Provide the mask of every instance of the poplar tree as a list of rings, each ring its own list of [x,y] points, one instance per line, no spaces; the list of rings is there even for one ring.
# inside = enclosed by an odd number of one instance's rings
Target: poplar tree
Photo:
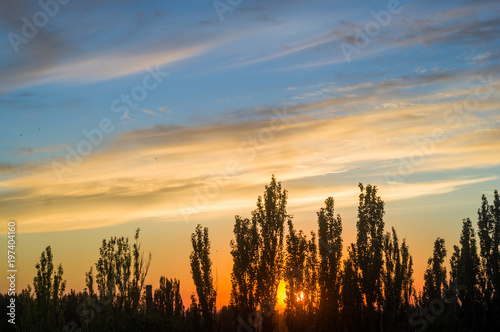
[[[384,203],[381,198],[377,194],[377,187],[369,185],[365,187],[359,182],[360,193],[359,199],[357,229],[356,250],[357,257],[356,261],[361,275],[360,284],[363,295],[366,302],[367,312],[368,330],[376,330],[378,325],[375,308],[381,306],[383,302],[382,285],[383,259],[384,221],[383,222],[384,208]]]
[[[60,303],[66,286],[66,282],[63,278],[63,269],[60,263],[56,271],[53,262],[52,248],[48,245],[41,255],[39,263],[36,264],[37,274],[33,279],[34,299],[32,296],[30,286],[23,294],[25,299],[23,303],[25,307],[25,314],[21,317],[21,321],[23,330],[36,331],[64,331],[64,313]]]
[[[284,224],[291,218],[286,211],[287,197],[287,191],[282,189],[281,182],[277,182],[273,174],[270,184],[266,186],[263,198],[259,196],[257,202],[257,207],[252,213],[252,221],[258,225],[259,229],[259,254],[258,275],[257,292],[260,305],[260,309],[263,314],[263,332],[270,332],[274,330],[275,309],[277,302],[277,291],[282,275],[284,263]]]
[[[308,241],[302,231],[297,232],[294,228],[292,221],[288,220],[288,234],[286,237],[286,247],[285,270],[284,276],[286,283],[286,296],[285,300],[286,304],[285,315],[286,323],[289,331],[307,331],[308,325],[306,314],[306,303],[308,296],[306,284],[306,268],[308,245]]]
[[[311,231],[311,238],[307,242],[307,246],[305,270],[306,282],[305,280],[306,298],[305,308],[309,326],[316,328],[318,323],[317,321],[319,302],[319,284],[318,286],[319,274],[318,247],[315,233]]]
[[[95,265],[96,276],[93,275],[93,266],[86,275],[86,284],[90,296],[87,301],[93,301],[94,287],[94,283],[96,284],[100,302],[103,306],[96,320],[88,319],[89,326],[96,327],[98,324],[104,330],[121,328],[126,329],[136,324],[139,313],[141,296],[145,287],[144,283],[148,272],[151,260],[151,252],[145,260],[139,240],[140,230],[141,229],[137,228],[134,236],[135,242],[132,246],[128,237],[111,237],[109,240],[103,239],[99,251],[99,257]],[[121,319],[117,319],[117,314],[125,314],[126,320]],[[92,317],[96,313],[91,310],[88,314]],[[90,302],[87,307],[92,306]]]
[[[384,302],[383,306],[384,326],[389,330],[402,330],[402,326],[395,326],[399,322],[404,321],[405,312],[409,307],[410,297],[414,294],[413,279],[413,261],[404,239],[400,247],[396,231],[393,226],[392,233],[387,232],[384,238],[384,256],[385,260],[383,277],[384,291]]]
[[[342,252],[342,221],[340,215],[335,216],[334,211],[334,201],[333,197],[328,197],[325,201],[325,207],[322,207],[318,213],[317,211],[318,223],[319,253],[320,257],[319,266],[319,273],[318,277],[320,293],[318,319],[320,323],[320,331],[329,331],[333,325],[337,325],[339,318],[340,294],[340,272]]]
[[[422,299],[423,300],[423,304],[428,306],[432,300],[442,298],[443,292],[447,286],[446,281],[446,269],[443,264],[447,253],[445,246],[445,240],[438,237],[434,243],[433,256],[428,259],[427,268],[424,274],[424,283]]]
[[[257,292],[257,275],[259,248],[259,236],[256,221],[251,221],[247,218],[243,218],[239,216],[235,216],[235,223],[233,231],[235,239],[230,241],[231,250],[231,254],[233,258],[233,266],[231,274],[231,282],[232,286],[231,293],[231,304],[236,310],[236,315],[245,321],[249,321],[253,318],[248,316],[255,311],[258,303]]]
[[[480,261],[477,252],[476,242],[474,230],[472,226],[472,222],[468,218],[463,220],[463,226],[460,241],[460,248],[454,245],[454,253],[451,260],[451,281],[455,286],[459,285],[460,289],[458,295],[461,305],[461,312],[466,328],[471,329],[479,322],[474,322],[474,318],[480,314],[478,306],[480,291],[479,287],[480,283]]]
[[[362,319],[365,308],[362,292],[360,286],[360,278],[361,280],[360,272],[358,268],[356,246],[352,243],[347,249],[348,254],[346,259],[343,262],[343,268],[341,274],[342,287],[341,292],[341,296],[342,308],[341,313],[343,330],[348,331],[357,331],[364,330],[362,325]]]
[[[203,228],[199,223],[191,237],[191,239],[193,250],[190,256],[192,277],[195,285],[199,303],[201,310],[204,330],[208,332],[213,330],[214,322],[214,318],[216,307],[216,292],[214,285],[212,271],[212,263],[210,257],[210,243],[208,229],[207,227]]]
[[[485,275],[486,281],[485,291],[488,299],[494,299],[488,301],[489,306],[495,305],[500,309],[500,272],[499,268],[500,264],[500,197],[498,191],[495,189],[493,205],[489,205],[487,198],[483,195],[480,209],[478,211],[478,234],[480,246],[480,252],[483,270]]]

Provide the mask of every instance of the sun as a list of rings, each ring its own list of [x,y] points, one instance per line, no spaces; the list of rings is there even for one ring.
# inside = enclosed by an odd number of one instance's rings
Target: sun
[[[286,284],[284,280],[281,280],[278,286],[277,296],[278,298],[278,307],[281,308],[285,308],[286,304],[285,305],[286,293]]]

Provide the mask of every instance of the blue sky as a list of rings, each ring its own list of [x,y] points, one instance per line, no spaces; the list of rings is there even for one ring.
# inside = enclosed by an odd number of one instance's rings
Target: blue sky
[[[227,252],[234,214],[248,214],[272,173],[290,190],[290,208],[304,231],[315,229],[315,214],[327,196],[334,196],[341,213],[345,213],[347,242],[354,240],[357,182],[377,184],[389,210],[386,225],[395,225],[419,254],[416,272],[421,274],[434,239],[439,235],[456,242],[462,217],[474,217],[482,194],[499,187],[500,147],[499,49],[500,5],[494,1],[259,1],[221,1],[228,9],[220,17],[212,1],[76,1],[45,1],[50,14],[36,1],[3,1],[0,16],[0,116],[0,210],[4,219],[17,219],[21,230],[34,238],[26,267],[30,267],[44,247],[43,234],[84,231],[99,238],[98,229],[123,230],[122,226],[149,227],[157,232],[186,233],[184,242],[177,246],[188,260],[190,232],[198,221],[219,230],[212,242]],[[112,110],[126,105],[127,94],[132,98],[126,112]],[[94,258],[82,254],[86,270]],[[36,33],[26,26],[39,19]],[[79,149],[85,153],[75,157],[68,154]],[[83,133],[92,131],[95,144]],[[223,265],[229,261],[228,255],[219,258]],[[167,250],[160,242],[154,250]],[[81,280],[69,285],[80,288]]]

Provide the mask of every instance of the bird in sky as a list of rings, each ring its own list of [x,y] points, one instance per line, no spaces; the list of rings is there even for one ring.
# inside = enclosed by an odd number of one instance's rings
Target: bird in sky
[[[154,157],[154,159],[156,159],[157,163],[158,161],[157,157]]]

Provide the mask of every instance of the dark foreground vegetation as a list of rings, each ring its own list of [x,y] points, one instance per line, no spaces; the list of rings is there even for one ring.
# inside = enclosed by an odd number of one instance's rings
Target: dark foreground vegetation
[[[85,275],[86,285],[84,292],[66,291],[62,265],[55,267],[50,246],[41,254],[33,284],[16,296],[17,315],[15,328],[19,331],[278,331],[474,331],[500,331],[500,196],[495,190],[491,206],[483,194],[478,212],[477,237],[471,219],[463,219],[461,237],[449,256],[442,238],[435,239],[433,252],[424,275],[424,289],[417,294],[413,283],[413,260],[405,240],[400,240],[395,229],[385,230],[383,200],[377,194],[377,187],[360,185],[356,242],[347,245],[347,256],[343,258],[342,218],[334,213],[334,199],[329,196],[317,214],[318,230],[307,235],[294,227],[292,216],[287,213],[287,192],[273,176],[262,197],[258,197],[257,205],[250,218],[235,216],[234,238],[229,245],[233,259],[231,304],[216,311],[217,293],[213,279],[208,228],[197,227],[192,235],[191,271],[196,290],[187,306],[181,300],[179,280],[161,277],[156,291],[144,284],[152,254],[144,258],[137,229],[133,242],[124,237],[103,240],[98,260]],[[283,314],[277,313],[277,290],[281,279],[286,281],[286,307]],[[0,294],[0,304],[6,310],[10,296]],[[13,328],[3,316],[0,331],[7,331]],[[451,271],[447,272],[444,266],[446,258],[450,261]]]

